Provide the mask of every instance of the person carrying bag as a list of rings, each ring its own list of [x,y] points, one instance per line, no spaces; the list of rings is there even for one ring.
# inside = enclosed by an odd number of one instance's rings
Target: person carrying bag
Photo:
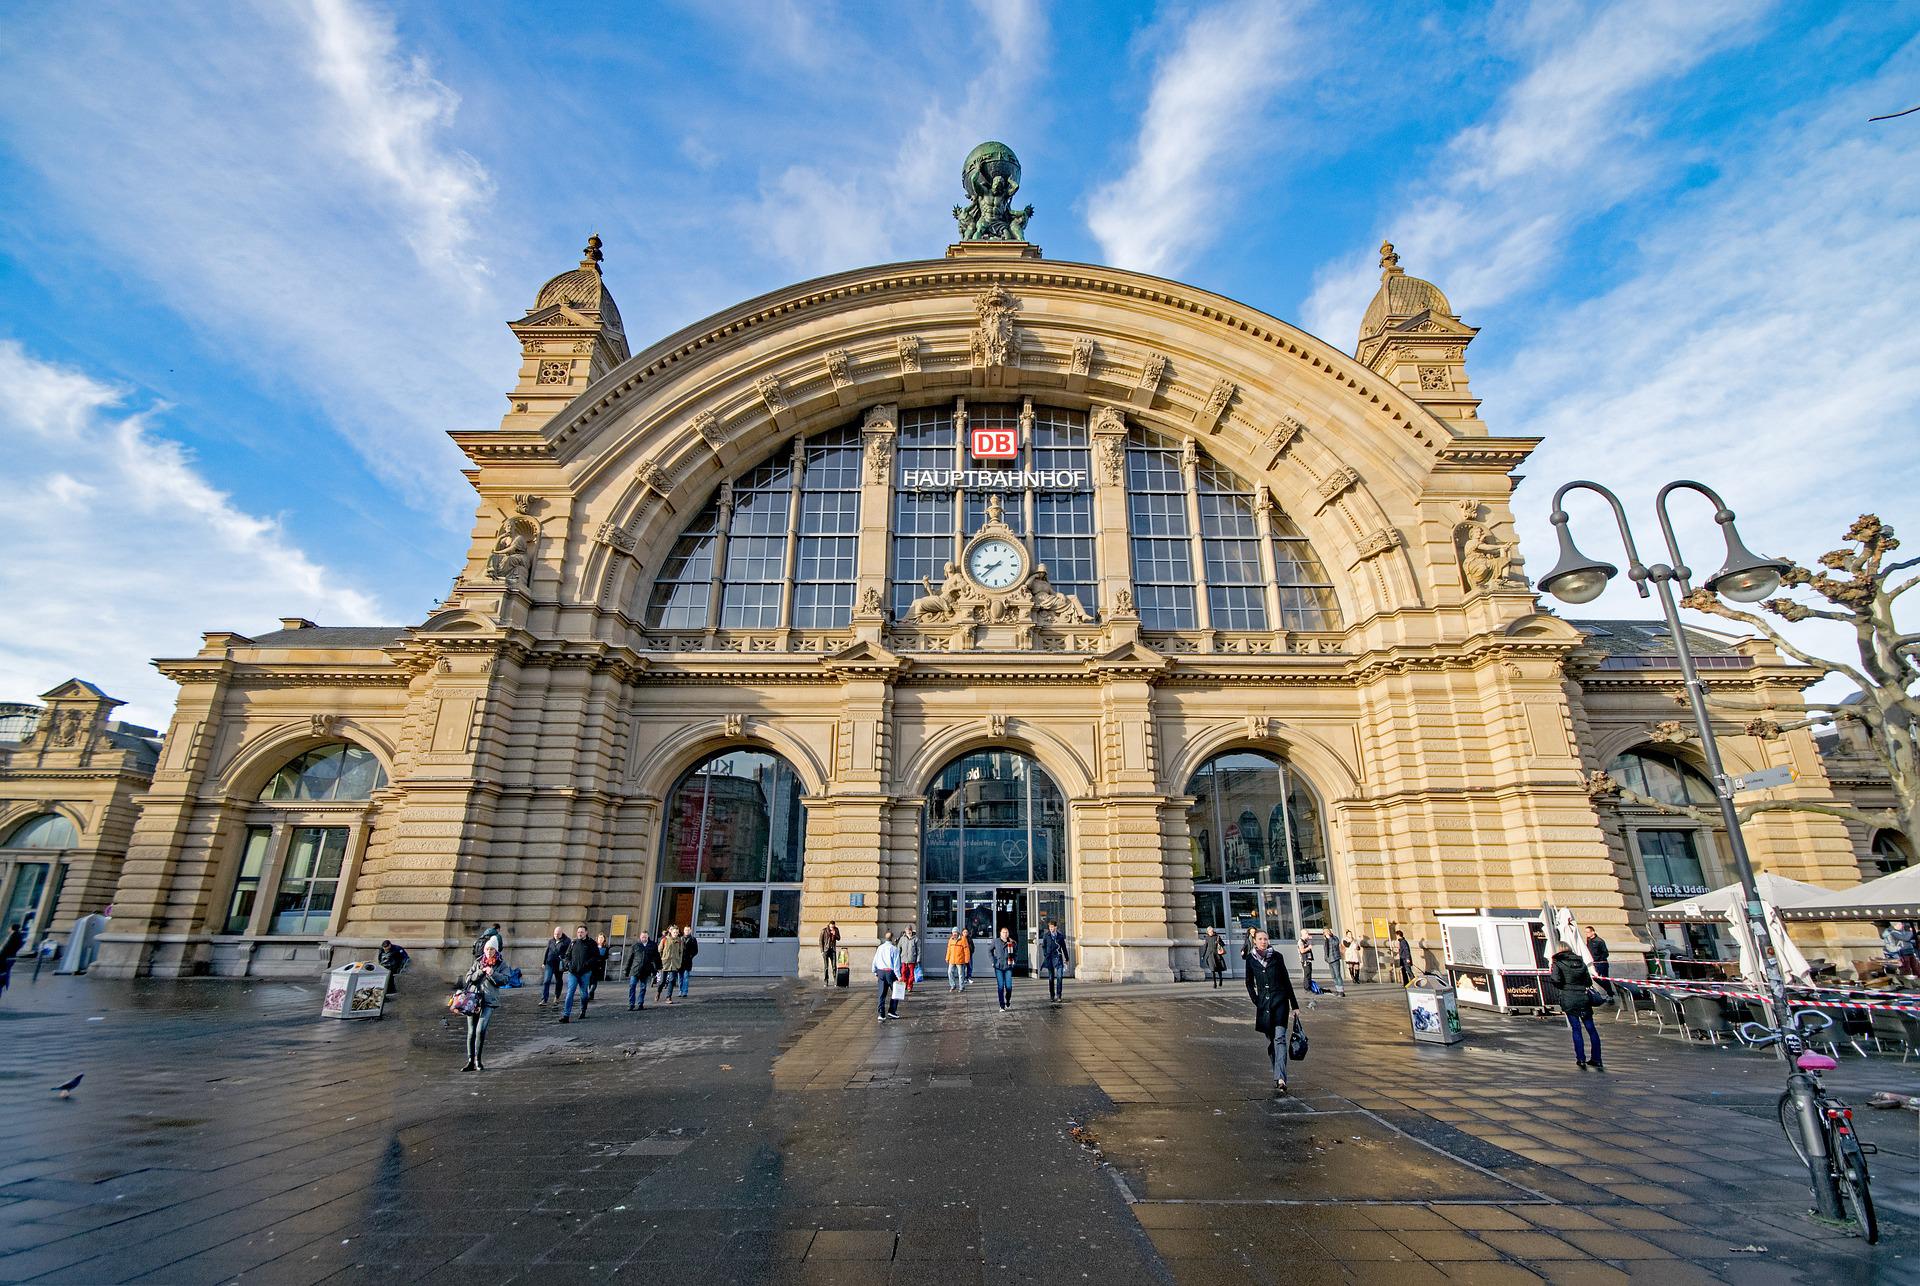
[[[1297,1004],[1284,955],[1273,948],[1268,933],[1255,931],[1246,959],[1246,987],[1255,1009],[1255,1029],[1268,1038],[1268,1052],[1277,1092],[1286,1094],[1288,1062],[1296,1043],[1303,1056],[1307,1045],[1304,1029],[1296,1031],[1292,1020]]]

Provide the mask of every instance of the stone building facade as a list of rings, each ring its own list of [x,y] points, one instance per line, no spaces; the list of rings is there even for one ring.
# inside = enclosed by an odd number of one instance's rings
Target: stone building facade
[[[1508,497],[1535,439],[1492,433],[1466,381],[1472,330],[1384,247],[1381,284],[1352,355],[1229,298],[1124,270],[1048,261],[1022,242],[961,243],[941,259],[850,270],[751,300],[631,353],[594,241],[513,326],[523,361],[499,428],[456,432],[478,500],[472,543],[451,593],[423,621],[388,629],[328,628],[295,619],[254,637],[215,631],[197,655],[159,661],[181,695],[131,840],[99,972],[304,974],[394,937],[425,963],[453,963],[480,928],[497,921],[523,964],[554,925],[697,923],[715,971],[786,974],[815,967],[813,941],[830,918],[856,946],[911,922],[930,935],[1065,922],[1082,977],[1167,979],[1195,969],[1199,926],[1263,922],[1282,940],[1323,924],[1372,936],[1384,920],[1431,944],[1437,907],[1566,905],[1618,943],[1647,938],[1644,831],[1672,830],[1590,799],[1586,778],[1634,750],[1688,763],[1675,670],[1649,626],[1571,624],[1541,607],[1522,573]],[[1859,867],[1839,824],[1775,813],[1752,827],[1759,861],[1794,878],[1846,884]],[[1718,642],[1709,681],[1787,713],[1803,677],[1758,643]],[[1805,732],[1759,742],[1728,728],[1735,772],[1787,761],[1804,770],[1792,790],[1826,792],[1821,757]],[[1731,878],[1711,828],[1691,828],[1703,881]],[[1686,868],[1686,841],[1651,841],[1663,878]]]
[[[13,704],[0,709],[0,936],[19,923],[30,945],[49,932],[63,934],[82,916],[98,912],[111,905],[138,813],[138,799],[149,783],[161,745],[158,732],[109,717],[121,703],[84,680],[72,679],[43,694],[40,705]]]

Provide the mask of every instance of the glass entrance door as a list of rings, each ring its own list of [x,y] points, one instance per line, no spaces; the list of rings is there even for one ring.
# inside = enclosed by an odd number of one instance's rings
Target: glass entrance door
[[[1031,962],[1029,954],[1029,924],[1030,920],[1029,891],[1026,886],[1003,886],[995,890],[994,911],[994,934],[997,938],[1002,930],[1010,930],[1015,944],[1015,974],[1024,976],[1031,973]]]

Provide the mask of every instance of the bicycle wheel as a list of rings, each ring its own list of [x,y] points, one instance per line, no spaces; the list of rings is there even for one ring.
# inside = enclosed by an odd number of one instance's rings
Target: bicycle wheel
[[[1800,1117],[1790,1091],[1783,1091],[1778,1100],[1777,1114],[1782,1130],[1803,1167],[1809,1166],[1809,1156],[1802,1138]]]
[[[1871,1245],[1878,1241],[1877,1221],[1871,1198],[1866,1158],[1856,1139],[1850,1134],[1841,1134],[1836,1131],[1831,1137],[1835,1152],[1834,1164],[1842,1201],[1859,1227],[1864,1240]]]

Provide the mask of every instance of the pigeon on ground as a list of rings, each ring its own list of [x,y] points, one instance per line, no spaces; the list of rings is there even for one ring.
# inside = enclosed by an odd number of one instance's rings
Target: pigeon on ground
[[[62,1099],[69,1098],[72,1091],[78,1087],[84,1076],[84,1072],[74,1077],[61,1085],[53,1088]]]

